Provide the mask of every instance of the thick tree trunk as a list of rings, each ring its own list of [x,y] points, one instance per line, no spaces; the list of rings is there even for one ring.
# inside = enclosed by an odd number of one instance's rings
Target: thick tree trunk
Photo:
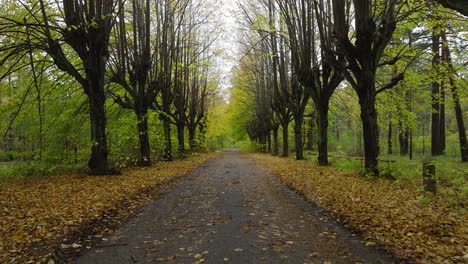
[[[304,159],[303,150],[303,134],[302,136],[303,128],[303,120],[304,120],[303,116],[297,116],[295,119],[294,129],[295,139],[295,152],[296,160],[302,160]]]
[[[188,129],[189,139],[189,146],[191,151],[193,152],[197,151],[196,134],[196,127],[190,127],[189,125]]]
[[[91,157],[88,162],[88,165],[93,175],[105,175],[111,172],[108,165],[108,150],[106,136],[106,122],[105,101],[106,99],[104,91],[104,78],[106,62],[105,61],[106,48],[96,44],[90,51],[88,55],[88,62],[85,66],[86,77],[88,86],[84,89],[88,97],[90,106],[91,135],[92,145]]]
[[[143,112],[141,113],[137,113],[138,123],[138,130],[140,149],[140,158],[139,165],[142,166],[151,166],[151,157],[150,144],[148,130],[148,121],[147,112]]]
[[[314,145],[314,126],[315,120],[313,115],[309,120],[309,122],[306,133],[306,150],[308,150],[313,151]],[[318,120],[317,121],[318,123]]]
[[[289,138],[288,128],[289,124],[288,123],[284,123],[280,126],[282,126],[283,142],[282,151],[282,156],[285,157],[289,156],[289,145],[288,136]]]
[[[178,122],[177,125],[177,130],[178,148],[178,152],[181,154],[185,153],[185,124],[182,122]]]
[[[327,104],[321,105],[317,107],[317,112],[318,116],[317,120],[318,134],[318,164],[321,166],[329,166],[328,155],[328,128],[329,124],[328,119],[328,112],[329,108],[327,99]]]
[[[272,155],[276,156],[279,155],[279,148],[278,135],[278,131],[279,127],[277,126],[276,125],[273,129],[273,144]]]
[[[108,168],[108,151],[106,137],[106,125],[105,102],[105,98],[103,90],[99,92],[89,95],[90,112],[91,130],[91,139],[92,141],[91,156],[88,162],[88,165],[90,169],[92,174],[97,175],[105,175],[109,173]]]
[[[365,89],[366,92],[359,94],[359,100],[361,111],[361,117],[363,129],[364,152],[365,160],[365,167],[366,171],[370,172],[376,176],[380,175],[379,174],[378,162],[379,150],[379,131],[377,119],[377,112],[375,106],[375,89]],[[367,83],[367,85],[374,85],[373,81]]]

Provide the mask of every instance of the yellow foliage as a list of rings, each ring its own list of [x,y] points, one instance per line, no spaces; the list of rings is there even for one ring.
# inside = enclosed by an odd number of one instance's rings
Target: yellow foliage
[[[0,263],[38,261],[43,257],[34,254],[48,254],[60,246],[63,239],[77,231],[88,223],[109,217],[108,212],[116,211],[121,215],[131,215],[141,205],[151,197],[143,195],[158,186],[163,185],[177,178],[188,174],[215,154],[199,155],[175,162],[161,162],[149,168],[132,168],[124,172],[122,176],[102,176],[64,175],[24,181],[8,181],[0,183]],[[47,251],[32,253],[32,247],[47,244]],[[62,244],[62,249],[67,246]]]
[[[310,200],[315,202],[326,208],[352,229],[362,232],[369,245],[377,244],[395,253],[403,258],[413,259],[419,263],[443,263],[447,262],[465,263],[468,250],[468,216],[465,208],[451,206],[449,202],[440,197],[434,197],[426,203],[421,202],[420,182],[412,182],[398,183],[383,179],[369,180],[358,175],[332,168],[319,167],[304,161],[298,161],[258,154],[251,155],[263,165],[268,168],[286,184],[300,193]]]

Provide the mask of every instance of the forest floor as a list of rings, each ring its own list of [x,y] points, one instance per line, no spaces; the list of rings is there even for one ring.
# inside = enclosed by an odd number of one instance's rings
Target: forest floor
[[[369,179],[343,170],[313,166],[310,161],[300,161],[263,154],[241,154],[235,150],[228,150],[220,154],[207,154],[194,156],[174,162],[161,162],[150,168],[131,168],[121,176],[97,177],[81,175],[67,175],[30,179],[0,181],[0,263],[70,262],[86,264],[91,263],[338,263],[393,263],[406,262],[429,263],[466,263],[468,256],[467,212],[465,208],[453,206],[442,197],[425,197],[415,182],[397,182],[384,179]]]
[[[288,158],[280,158],[265,154],[250,154],[249,157],[256,160],[262,165],[266,167],[292,189],[304,196],[307,200],[315,202],[330,212],[346,226],[362,235],[368,245],[378,245],[395,254],[406,261],[414,261],[418,263],[468,263],[468,213],[463,203],[456,204],[446,195],[434,195],[422,192],[422,179],[391,180],[384,178],[369,178],[361,176],[356,172],[328,167],[320,167],[313,164],[309,161],[298,161]]]
[[[95,240],[100,240],[104,235],[113,233],[113,230],[136,214],[141,206],[154,199],[164,190],[169,188],[178,181],[173,181],[191,173],[200,165],[220,154],[215,153],[209,154],[194,155],[172,162],[157,162],[154,166],[146,168],[126,168],[121,176],[90,176],[83,174],[72,174],[66,173],[52,176],[22,177],[8,177],[0,180],[0,263],[49,263],[50,259],[65,259],[78,253],[83,249],[91,246]]]
[[[281,263],[391,263],[398,260],[383,251],[362,243],[361,239],[338,223],[323,209],[304,200],[251,158],[244,157],[234,150],[227,150],[219,157],[206,163],[190,176],[185,178],[173,189],[169,190],[158,199],[144,207],[135,218],[110,235],[104,237],[94,246],[74,261],[81,264],[104,263]]]

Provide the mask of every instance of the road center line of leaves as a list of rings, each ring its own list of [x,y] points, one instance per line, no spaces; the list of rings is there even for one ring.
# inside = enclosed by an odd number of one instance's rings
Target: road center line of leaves
[[[353,230],[361,232],[369,245],[377,244],[397,254],[402,258],[414,259],[418,262],[430,263],[457,262],[466,261],[468,249],[468,215],[465,208],[451,206],[449,202],[441,197],[435,197],[424,203],[421,202],[420,182],[406,182],[402,184],[383,179],[370,180],[355,174],[332,168],[318,167],[306,161],[298,161],[261,154],[252,154],[248,156],[255,159],[291,188],[303,195],[309,200],[317,203],[326,208]]]
[[[101,176],[67,175],[46,177],[38,180],[14,181],[0,182],[0,262],[15,262],[24,263],[29,261],[44,262],[60,253],[70,253],[65,251],[78,251],[91,241],[85,241],[86,237],[92,236],[104,231],[108,234],[112,233],[111,227],[115,227],[130,216],[137,212],[138,208],[150,200],[174,180],[190,173],[217,154],[195,155],[176,162],[161,162],[149,168],[131,168],[124,172],[122,176]]]

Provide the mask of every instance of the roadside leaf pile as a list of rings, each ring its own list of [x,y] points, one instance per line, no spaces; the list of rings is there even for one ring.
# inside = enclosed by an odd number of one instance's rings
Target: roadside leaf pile
[[[83,246],[67,239],[72,234],[95,222],[109,221],[109,217],[120,217],[133,214],[137,208],[150,198],[141,194],[158,186],[163,186],[176,178],[187,175],[215,154],[206,154],[172,162],[161,162],[150,168],[133,168],[124,172],[122,176],[100,176],[70,175],[54,176],[22,181],[8,181],[0,182],[0,263],[10,262],[25,263],[29,261],[47,261],[56,248],[78,248]]]
[[[345,224],[351,228],[362,233],[368,245],[377,244],[405,259],[414,260],[420,263],[466,263],[468,259],[468,215],[465,208],[451,206],[449,202],[440,197],[424,198],[420,189],[420,182],[394,182],[384,179],[370,180],[353,173],[345,172],[337,169],[319,167],[304,161],[298,161],[259,154],[251,154],[258,162],[268,168],[286,184],[312,201],[316,202],[326,208]]]

